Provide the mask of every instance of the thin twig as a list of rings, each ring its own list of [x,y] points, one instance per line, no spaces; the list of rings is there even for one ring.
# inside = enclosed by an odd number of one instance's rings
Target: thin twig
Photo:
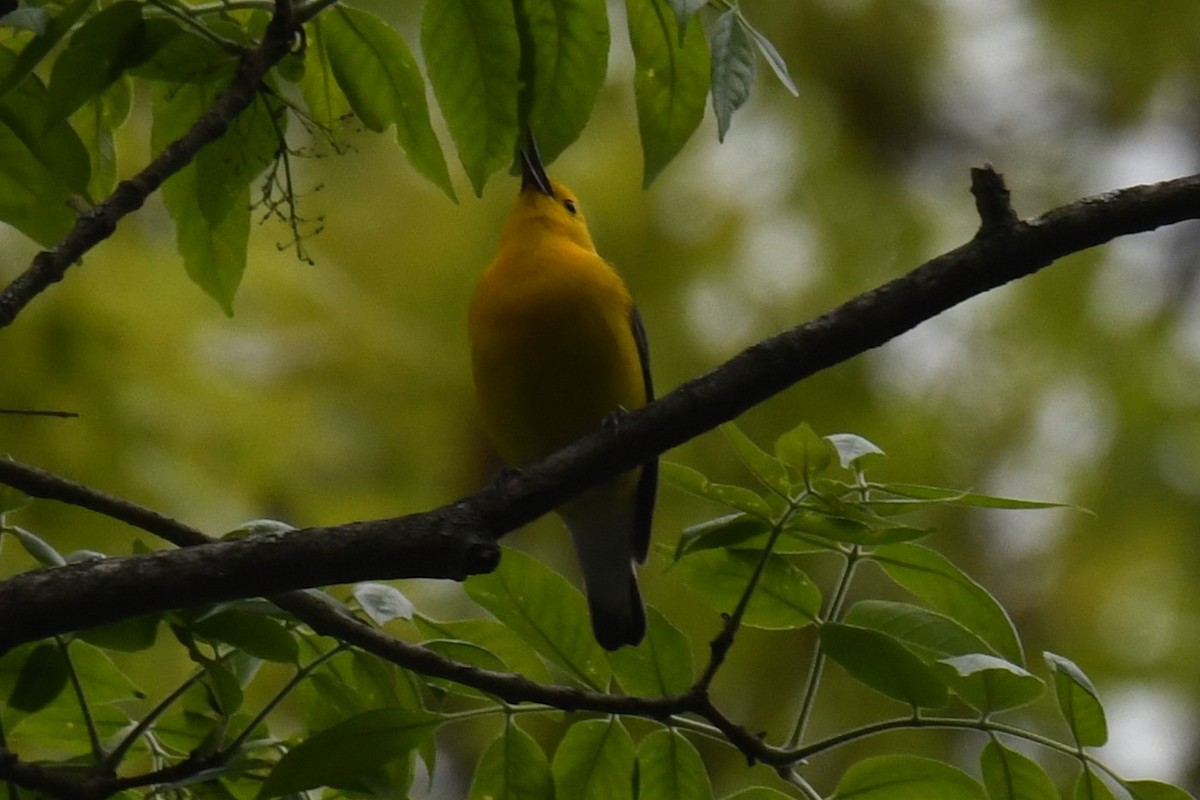
[[[233,739],[231,743],[222,749],[223,754],[228,758],[233,756],[258,726],[263,723],[266,718],[300,683],[317,669],[334,657],[350,649],[347,645],[340,643],[328,651],[315,658],[304,666],[299,668],[291,678],[260,710],[244,727],[241,733]]]
[[[76,697],[88,736],[93,758],[98,762],[103,761],[105,754],[100,740],[95,721],[78,675],[68,649],[68,643],[61,637],[55,636],[54,640],[65,666],[66,671]]]
[[[134,727],[114,748],[104,759],[103,768],[107,771],[115,771],[128,751],[173,704],[189,689],[205,676],[206,672],[202,669],[198,669],[167,695],[147,713],[143,717]],[[234,651],[230,651],[226,656],[232,655]]]
[[[815,703],[816,695],[823,673],[826,656],[819,640],[814,647],[807,680],[802,696],[801,707],[785,747],[789,749],[797,747],[802,740]],[[823,617],[825,621],[837,621],[846,598],[861,552],[859,546],[854,546],[845,556],[845,560],[838,584]]]
[[[799,507],[799,498],[795,501],[788,499],[788,507],[780,516],[778,520],[772,521],[771,528],[753,572],[735,607],[734,611],[725,617],[725,622],[719,634],[710,644],[710,659],[697,684],[703,691],[707,691],[728,654],[747,609],[773,551],[775,544],[787,522]]]
[[[12,415],[39,416],[63,418],[78,418],[80,415],[76,412],[56,410],[16,409],[0,408],[0,415]]]

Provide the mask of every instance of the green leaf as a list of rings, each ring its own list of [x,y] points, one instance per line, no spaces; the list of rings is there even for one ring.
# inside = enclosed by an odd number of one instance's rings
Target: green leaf
[[[66,47],[55,61],[49,86],[49,112],[51,119],[64,120],[89,100],[98,96],[128,69],[152,55],[144,49],[145,24],[142,15],[143,4],[132,0],[120,0],[95,14],[71,36]]]
[[[191,624],[192,631],[201,638],[228,644],[256,658],[283,663],[296,663],[298,659],[298,647],[294,635],[277,622],[259,614],[239,611],[224,611],[199,619]]]
[[[422,709],[422,694],[423,684],[412,672],[400,669],[394,664],[374,655],[358,650],[354,650],[350,661],[352,674],[349,684],[359,704],[350,707],[355,711],[386,706],[398,706],[411,709]]]
[[[1126,781],[1121,784],[1129,793],[1134,800],[1194,800],[1193,795],[1173,785],[1151,780],[1138,780],[1136,781]]]
[[[647,697],[666,696],[683,693],[690,687],[694,679],[691,645],[686,636],[674,626],[654,607],[647,607],[647,637],[636,647],[624,647],[608,655],[615,676],[627,694]]]
[[[688,24],[697,11],[706,5],[707,0],[668,0],[669,4],[675,13],[679,32],[679,42],[682,47]]]
[[[166,181],[162,190],[164,202],[176,226],[176,242],[189,276],[231,316],[233,299],[245,270],[250,222],[250,182],[273,160],[279,145],[276,124],[281,135],[284,117],[276,118],[276,107],[262,95],[234,120],[224,136],[204,147],[192,162]],[[154,84],[151,147],[157,153],[186,133],[223,88],[216,84],[185,84],[170,86]]]
[[[304,62],[304,70],[300,82],[300,87],[308,112],[319,127],[331,132],[336,132],[353,112],[348,99],[335,78],[326,41],[328,37],[326,27],[328,20],[333,18],[333,14],[323,14],[306,24],[306,35],[309,43]],[[439,145],[439,157],[442,152]]]
[[[740,13],[735,9],[731,9],[719,16],[712,28],[710,39],[712,54],[711,90],[718,127],[718,138],[722,143],[730,125],[732,116],[748,99],[755,80],[756,64],[753,39],[740,22]]]
[[[377,626],[381,627],[392,620],[399,619],[412,620],[414,607],[400,590],[390,585],[370,582],[364,582],[355,585],[352,590],[353,595],[363,610]]]
[[[902,483],[870,483],[871,489],[914,500],[929,501],[928,505],[947,504],[968,507],[988,508],[1014,510],[1034,510],[1071,507],[1064,503],[1025,500],[993,496],[936,487]],[[925,504],[913,504],[919,506]]]
[[[44,642],[34,648],[22,664],[7,702],[11,708],[27,712],[34,712],[43,708],[56,698],[65,687],[68,680],[68,669],[58,646],[49,642]]]
[[[586,602],[582,594],[564,578],[524,553],[505,547],[499,568],[488,574],[472,576],[465,583],[467,594],[477,603],[507,625],[537,650],[583,685],[602,691],[608,686],[610,672],[607,660],[592,635]]]
[[[134,698],[141,698],[146,696],[118,667],[106,652],[85,642],[76,640],[69,643],[71,662],[92,706],[114,703],[125,703]]]
[[[71,126],[64,120],[52,121],[49,116],[47,91],[37,76],[31,75],[7,94],[0,103],[0,221],[7,222],[45,247],[51,246],[66,234],[76,222],[71,205],[77,196],[87,192],[90,167],[87,149]],[[0,46],[0,73],[15,68],[19,58]]]
[[[75,0],[65,6],[60,13],[51,19],[45,26],[44,32],[37,36],[26,45],[11,64],[0,64],[0,70],[5,76],[0,83],[0,98],[4,97],[27,78],[45,57],[71,29],[93,4],[93,0]],[[6,54],[11,55],[11,51],[5,50]]]
[[[943,658],[936,666],[953,691],[973,707],[986,714],[1015,708],[1029,704],[1041,696],[1044,688],[1043,681],[1022,668],[991,655],[977,653]]]
[[[1046,651],[1043,655],[1054,676],[1054,682],[1059,709],[1071,730],[1075,741],[1082,746],[1098,747],[1104,745],[1108,738],[1106,718],[1095,687],[1085,673],[1073,662],[1066,658]]]
[[[990,800],[1060,800],[1060,796],[1054,783],[1044,769],[1034,761],[993,739],[985,747],[981,755],[981,770],[984,783]]]
[[[18,510],[27,506],[32,502],[32,498],[20,491],[8,485],[0,485],[0,514]]]
[[[838,455],[840,464],[844,469],[858,469],[857,463],[864,458],[886,455],[883,450],[868,440],[858,435],[845,433],[846,434],[832,434],[825,437],[833,446]]]
[[[490,176],[512,164],[518,132],[518,107],[520,43],[515,25],[511,0],[426,0],[422,14],[421,42],[430,81],[465,170],[477,196],[481,196],[483,187]]]
[[[878,630],[902,641],[910,648],[932,662],[946,657],[989,652],[990,648],[977,636],[949,617],[937,612],[906,603],[874,600],[863,600],[854,604],[845,615],[842,621],[856,626]]]
[[[959,769],[935,760],[907,755],[886,755],[868,758],[858,762],[848,769],[840,781],[834,796],[838,800],[920,800],[987,800],[982,786]]]
[[[939,553],[920,545],[902,543],[880,546],[869,555],[894,582],[949,616],[980,637],[1003,658],[1017,665],[1024,665],[1023,652],[1015,629],[1006,611],[988,592]]]
[[[720,429],[737,454],[742,463],[767,487],[788,498],[793,492],[793,483],[788,474],[786,467],[776,458],[762,450],[739,428],[732,422],[721,424]]]
[[[797,470],[809,482],[826,471],[831,465],[835,453],[832,444],[825,439],[818,436],[806,422],[777,437],[774,447],[775,455],[779,460]]]
[[[897,523],[870,513],[862,513],[849,504],[840,510],[857,515],[853,517],[835,513],[806,509],[801,509],[792,514],[786,522],[785,530],[835,542],[873,547],[921,538],[929,534],[931,530]]]
[[[540,152],[545,162],[549,163],[578,137],[588,120],[604,82],[610,38],[605,0],[519,0],[515,4],[517,25],[521,40],[522,110],[526,112],[529,125],[536,134]]]
[[[740,21],[753,38],[756,45],[784,87],[794,96],[799,96],[799,91],[791,76],[786,63],[773,44],[762,34],[750,25],[743,16]]]
[[[933,669],[896,639],[879,631],[838,623],[827,623],[821,627],[820,637],[825,653],[861,683],[892,698],[916,708],[932,708],[944,706],[948,700],[948,688]]]
[[[762,551],[766,546],[772,527],[769,521],[739,512],[714,519],[685,528],[677,545],[673,560],[677,560],[688,554],[707,549],[724,548]],[[784,555],[824,552],[836,549],[836,545],[821,538],[811,536],[804,532],[785,527],[776,538],[772,551]]]
[[[635,752],[631,738],[616,716],[605,720],[588,720],[572,725],[560,741],[553,758],[552,769],[557,797],[575,800],[632,800]]]
[[[505,665],[498,657],[481,646],[459,640],[449,639],[435,639],[422,643],[425,648],[455,661],[482,669],[493,671],[505,671]],[[428,678],[430,684],[449,692],[471,697],[492,698],[488,693],[451,680],[450,679]]]
[[[268,798],[323,786],[360,791],[366,790],[363,777],[412,752],[432,735],[443,719],[428,712],[394,707],[363,712],[312,736],[287,752],[272,769],[258,794],[258,798]]]
[[[135,77],[175,84],[182,83],[227,83],[237,67],[237,56],[221,47],[216,41],[189,28],[184,28],[173,19],[157,17],[145,20],[142,50],[148,54],[145,59],[129,67],[129,74]]]
[[[359,712],[385,707],[397,706],[420,709],[421,705],[411,688],[411,674],[370,654],[355,650],[337,656],[327,661],[320,669],[310,673],[297,689],[299,707],[303,708],[303,723],[310,730],[318,730],[332,726]],[[302,642],[306,657],[313,658],[317,655],[308,645],[316,642]]]
[[[101,648],[129,652],[139,652],[154,646],[161,614],[152,614],[131,618],[81,631],[76,635],[82,640]]]
[[[470,787],[469,800],[554,800],[554,784],[548,759],[536,741],[510,721],[506,726],[504,735],[492,741],[480,758]]]
[[[362,794],[338,793],[329,792],[322,795],[332,797],[360,796],[364,794],[369,797],[390,800],[407,800],[409,792],[414,782],[416,766],[416,757],[420,751],[408,751],[403,757],[395,759],[377,768],[365,772],[360,780]],[[289,800],[298,800],[309,795],[305,794],[298,797],[289,797]],[[221,800],[239,800],[235,796]]]
[[[268,100],[268,95],[260,93],[257,99],[234,120],[224,135],[201,150],[194,161],[200,178],[197,189],[197,197],[202,214],[213,223],[231,216],[249,216],[248,187],[273,161],[281,146],[281,138],[286,131],[286,115],[277,99]]]
[[[676,546],[673,557],[676,561],[691,553],[709,549],[756,545],[762,547],[771,529],[770,522],[759,517],[737,512],[700,523],[684,529]]]
[[[665,481],[686,492],[729,508],[735,509],[768,520],[772,517],[771,508],[767,501],[753,491],[744,487],[735,485],[715,483],[696,470],[674,462],[664,461],[660,463],[660,477]]]
[[[2,530],[16,538],[22,548],[41,565],[51,567],[63,566],[68,562],[54,547],[44,540],[31,532],[17,526],[6,526]]]
[[[550,676],[542,659],[530,645],[506,625],[491,619],[473,619],[445,622],[431,620],[418,616],[415,620],[422,635],[429,638],[454,639],[474,644],[497,656],[503,663],[507,671],[515,672],[539,683],[549,683]]]
[[[1115,800],[1113,794],[1096,773],[1091,768],[1086,763],[1074,785],[1073,800]]]
[[[80,764],[91,757],[86,726],[82,722],[79,702],[74,692],[68,690],[60,693],[54,701],[32,714],[25,714],[10,707],[4,716],[6,746],[18,752],[33,752],[53,742],[55,753],[51,761],[43,762],[43,767],[69,775],[73,766]],[[89,693],[89,707],[96,732],[102,742],[111,742],[130,730],[130,717],[119,706],[129,704],[128,697],[125,704],[101,703],[91,702],[89,688],[85,682],[84,691]]]
[[[87,191],[89,197],[94,199],[108,196],[116,186],[117,170],[116,144],[112,133],[125,122],[132,108],[132,82],[127,76],[113,82],[103,93],[89,101],[71,117],[71,123],[87,149],[90,160],[90,174]]]
[[[701,121],[710,79],[710,53],[700,26],[691,25],[681,34],[676,16],[664,4],[664,0],[626,0],[628,28],[635,61],[634,87],[640,134],[645,163],[643,185],[648,186],[668,163],[677,155]]]
[[[775,630],[796,629],[812,623],[819,613],[821,597],[819,590],[805,574],[785,559],[775,554],[770,554],[759,583],[746,609],[743,624],[753,627]],[[760,552],[728,550],[706,550],[687,556],[672,567],[682,582],[694,591],[713,609],[722,613],[732,613],[745,590],[761,557]]]
[[[395,123],[397,140],[411,166],[456,201],[445,159],[431,124],[423,78],[407,44],[388,23],[371,13],[340,4],[320,17],[319,30],[330,67],[347,101],[368,128],[380,133]],[[325,89],[319,95],[318,111],[331,116],[339,106],[338,98]]]
[[[206,679],[205,686],[209,693],[208,698],[212,710],[223,718],[229,719],[242,707],[245,698],[240,681],[223,663],[207,659],[200,659],[199,662],[203,667]]]
[[[701,756],[693,745],[677,731],[666,729],[658,729],[646,736],[639,744],[637,751],[638,800],[711,800],[713,793],[711,783]]]

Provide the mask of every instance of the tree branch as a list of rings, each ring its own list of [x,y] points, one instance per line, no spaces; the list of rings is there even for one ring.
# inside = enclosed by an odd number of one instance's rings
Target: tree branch
[[[485,691],[509,703],[535,703],[566,710],[633,715],[662,720],[691,712],[711,722],[751,761],[779,762],[780,752],[724,715],[710,700],[707,678],[698,681],[687,693],[668,697],[634,697],[613,695],[565,686],[539,684],[521,675],[482,669],[459,662],[417,645],[402,641],[349,615],[337,605],[301,591],[269,597],[271,601],[312,628],[315,633],[332,637],[407,669],[431,677],[442,678]],[[0,483],[13,486],[32,496],[69,503],[127,523],[184,547],[215,542],[199,531],[153,511],[30,466],[0,458]],[[33,765],[24,764],[0,747],[0,773],[27,788],[49,790],[58,797],[103,798],[121,789],[179,779],[220,764],[222,753],[206,759],[188,759],[159,772],[120,778],[105,770],[63,781]]]
[[[305,587],[383,578],[425,577],[463,580],[467,575],[493,570],[500,556],[495,542],[477,534],[480,527],[470,511],[455,505],[433,512],[395,519],[354,523],[333,528],[265,534],[130,557],[101,559],[19,574],[0,583],[0,607],[6,610],[0,629],[0,653],[22,642],[144,614],[244,597],[275,594]]]
[[[752,346],[718,368],[688,382],[658,400],[520,472],[504,474],[496,484],[446,507],[404,517],[204,545],[200,548],[97,561],[16,576],[0,584],[0,607],[20,610],[0,617],[0,650],[26,641],[151,611],[349,581],[421,576],[458,578],[493,567],[495,554],[480,534],[497,538],[541,515],[588,486],[629,469],[732,418],[804,378],[882,344],[968,298],[1037,271],[1061,257],[1130,234],[1200,217],[1200,175],[1145,186],[1138,186],[1081,200],[1027,222],[984,224],[973,240],[924,264],[904,276],[857,297],[814,320]],[[994,195],[1002,181],[991,169],[974,172],[976,194]]]
[[[805,378],[882,345],[967,299],[1036,272],[1061,258],[1125,236],[1200,217],[1200,174],[1149,185],[1136,186],[1078,200],[1030,220],[1002,226],[984,225],[972,240],[923,264],[900,278],[860,295],[813,320],[759,342],[718,367],[683,384],[656,401],[621,418],[620,425],[593,433],[504,481],[502,494],[482,493],[464,502],[479,509],[494,535],[500,535],[540,515],[586,485],[616,475],[735,417]],[[989,167],[973,173],[976,190],[980,179],[1001,181]]]

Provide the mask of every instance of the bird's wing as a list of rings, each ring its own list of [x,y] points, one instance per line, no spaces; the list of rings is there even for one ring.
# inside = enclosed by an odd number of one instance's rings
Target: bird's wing
[[[634,555],[638,563],[643,563],[647,558],[658,478],[658,460],[657,456],[643,464],[642,470],[636,491],[635,506],[635,526],[633,540]],[[633,305],[630,316],[630,323],[638,354],[645,388],[646,403],[654,399],[654,393],[650,367],[649,351],[644,326],[638,309]]]

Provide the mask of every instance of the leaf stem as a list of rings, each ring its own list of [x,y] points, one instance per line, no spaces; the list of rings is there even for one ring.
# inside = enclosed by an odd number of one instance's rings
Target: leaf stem
[[[774,546],[787,522],[799,507],[806,493],[802,493],[797,499],[788,499],[788,509],[773,522],[767,540],[752,574],[733,612],[726,617],[725,625],[715,639],[710,643],[711,653],[709,661],[702,675],[695,685],[694,690],[703,692],[707,691],[733,643],[735,637],[750,601],[772,554]]]
[[[807,800],[822,800],[821,794],[801,775],[796,770],[786,770],[781,772],[781,776],[791,785],[797,788]]]
[[[914,729],[974,730],[991,735],[1000,734],[1023,740],[1077,759],[1094,766],[1119,782],[1124,782],[1116,771],[1092,755],[1073,744],[1067,743],[1012,725],[994,721],[988,718],[974,718],[917,716],[911,716],[880,721],[849,730],[797,749],[788,748],[786,755],[792,764],[830,751],[841,746],[892,731]]]
[[[178,7],[168,0],[148,0],[149,4],[158,9],[168,16],[173,17],[185,26],[223,50],[234,55],[240,55],[243,48],[235,42],[219,35],[197,20],[198,7],[189,7],[185,10]],[[274,5],[268,1],[267,6]]]
[[[338,645],[299,668],[293,676],[280,690],[244,727],[242,731],[223,751],[225,758],[231,755],[242,746],[252,733],[279,704],[293,690],[309,675],[328,661],[340,653],[351,649],[350,645],[340,641]]]
[[[64,661],[70,681],[78,703],[88,735],[93,757],[98,761],[102,761],[105,755],[93,717],[80,680],[68,651],[69,643],[59,636],[55,636],[54,640]]]
[[[275,6],[274,0],[218,0],[218,2],[196,4],[188,7],[188,14],[201,15],[218,14],[241,10],[260,10],[270,12],[274,10]]]
[[[815,644],[807,681],[802,696],[801,706],[791,734],[785,746],[788,750],[797,747],[802,739],[813,710],[826,659],[819,640]],[[824,616],[824,621],[835,621],[840,617],[856,567],[862,556],[861,548],[857,545],[850,548],[845,554],[845,563],[837,586]]]
[[[188,689],[194,685],[206,674],[204,670],[197,670],[151,709],[117,745],[105,758],[102,766],[109,771],[114,771],[132,746]]]

